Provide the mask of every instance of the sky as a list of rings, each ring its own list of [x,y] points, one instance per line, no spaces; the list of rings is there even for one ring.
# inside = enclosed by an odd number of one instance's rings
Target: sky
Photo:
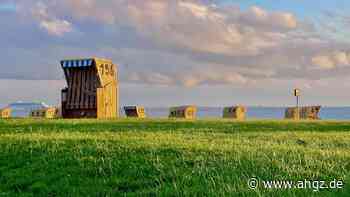
[[[64,75],[59,63],[62,59],[82,57],[99,57],[111,59],[118,65],[121,105],[143,105],[147,107],[163,107],[175,105],[195,104],[201,106],[224,106],[241,104],[251,106],[294,106],[295,100],[291,91],[295,88],[300,88],[302,92],[301,104],[306,105],[339,106],[350,106],[350,54],[350,1],[343,0],[329,1],[276,0],[96,0],[1,0],[0,4],[0,107],[16,101],[30,101],[45,102],[52,105],[60,105],[60,90],[66,86]]]

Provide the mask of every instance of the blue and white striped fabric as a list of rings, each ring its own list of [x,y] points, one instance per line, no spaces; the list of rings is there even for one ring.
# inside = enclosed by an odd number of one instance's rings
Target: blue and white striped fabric
[[[61,61],[61,64],[63,68],[67,68],[82,67],[88,67],[93,66],[93,59],[82,59],[78,60],[65,60]]]

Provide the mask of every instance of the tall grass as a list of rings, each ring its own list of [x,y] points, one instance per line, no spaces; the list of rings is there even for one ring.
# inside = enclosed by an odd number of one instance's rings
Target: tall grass
[[[216,120],[185,121],[177,120],[132,120],[127,119],[106,121],[88,120],[0,120],[0,196],[147,196],[332,196],[349,195],[347,188],[335,190],[325,189],[315,192],[311,189],[269,190],[261,188],[254,190],[249,189],[247,182],[250,178],[255,177],[261,180],[344,180],[347,187],[347,174],[350,169],[350,122],[334,122],[312,121],[299,122],[287,121],[253,121],[243,122]]]

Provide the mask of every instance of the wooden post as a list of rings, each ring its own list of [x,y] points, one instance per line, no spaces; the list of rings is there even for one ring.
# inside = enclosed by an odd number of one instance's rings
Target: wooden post
[[[299,102],[299,98],[301,94],[300,90],[297,88],[295,88],[294,91],[294,95],[296,98],[296,115],[295,119],[298,120],[300,120],[300,111]]]

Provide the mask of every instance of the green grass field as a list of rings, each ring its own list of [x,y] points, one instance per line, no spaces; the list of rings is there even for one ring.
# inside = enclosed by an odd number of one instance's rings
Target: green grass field
[[[86,120],[0,120],[0,196],[350,196],[350,191],[347,186],[350,169],[350,122],[317,121],[313,122],[262,121],[252,121],[242,122],[211,120],[188,121],[172,120],[128,120],[108,121]],[[248,187],[248,180],[253,177],[262,180],[322,180],[331,181],[335,179],[344,181],[344,189],[321,189],[317,193],[311,189],[265,189],[260,185],[255,191]]]

